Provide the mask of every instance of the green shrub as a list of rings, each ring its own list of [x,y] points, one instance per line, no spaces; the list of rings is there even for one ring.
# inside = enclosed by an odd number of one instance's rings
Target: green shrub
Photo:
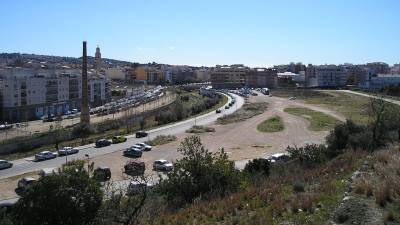
[[[258,174],[268,176],[270,173],[270,161],[266,159],[262,158],[257,158],[259,159],[254,159],[250,161],[245,165],[244,172],[245,172],[251,175],[256,174]]]
[[[298,147],[296,146],[292,147],[288,146],[286,150],[289,154],[291,158],[298,159],[303,165],[312,166],[312,165],[324,162],[326,159],[327,148],[323,145],[310,144],[306,144],[306,145],[302,147]]]
[[[205,149],[198,136],[192,136],[185,138],[178,149],[179,152],[182,153],[183,157],[175,162],[173,171],[169,172],[164,180],[162,177],[158,186],[158,191],[161,195],[165,196],[168,201],[172,203],[179,204],[190,202],[201,196],[210,195],[222,195],[238,189],[240,184],[240,173],[234,167],[234,162],[229,160],[227,155],[222,149],[220,152],[212,153]]]

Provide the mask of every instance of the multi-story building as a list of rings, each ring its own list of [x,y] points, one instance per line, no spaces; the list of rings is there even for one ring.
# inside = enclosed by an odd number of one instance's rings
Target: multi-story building
[[[273,88],[277,87],[278,83],[277,72],[275,69],[257,68],[255,68],[248,71],[245,77],[246,82],[246,86],[251,88],[255,88],[264,87]]]
[[[305,81],[306,87],[338,87],[345,86],[347,81],[347,74],[346,70],[342,67],[334,65],[328,65],[314,66],[310,64],[310,65],[307,66],[305,74]]]
[[[379,74],[377,75],[371,76],[364,82],[359,85],[359,87],[372,90],[378,90],[391,85],[396,86],[400,84],[400,74]]]
[[[246,84],[246,75],[250,69],[250,68],[245,66],[241,64],[237,64],[229,66],[227,65],[222,66],[218,65],[212,70],[211,75],[211,81],[213,88],[217,89],[228,88],[237,88],[244,87]]]
[[[37,119],[43,116],[50,115],[61,115],[71,110],[80,108],[81,94],[81,71],[78,69],[70,69],[66,68],[60,69],[43,69],[21,68],[6,68],[0,70],[0,87],[1,109],[2,107],[1,117],[3,121],[21,121]],[[92,107],[98,106],[111,100],[110,83],[106,76],[97,74],[95,71],[90,71],[88,84],[89,92],[89,102]]]
[[[145,83],[154,84],[160,84],[164,82],[164,75],[163,71],[159,68],[154,66],[142,66],[135,69],[135,77],[136,81]]]
[[[195,76],[198,81],[210,81],[210,73],[209,69],[205,68],[199,68],[201,69],[196,69],[194,72]]]

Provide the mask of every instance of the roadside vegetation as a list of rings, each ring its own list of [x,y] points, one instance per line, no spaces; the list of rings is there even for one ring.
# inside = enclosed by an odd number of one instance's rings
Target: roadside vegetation
[[[199,95],[197,91],[193,91],[177,90],[177,100],[173,103],[160,109],[159,112],[147,113],[144,115],[136,115],[127,113],[126,117],[113,120],[106,120],[100,123],[93,124],[89,127],[80,125],[65,127],[55,126],[45,133],[34,134],[29,136],[12,138],[3,142],[2,145],[5,149],[9,145],[13,146],[13,150],[6,154],[1,155],[1,158],[11,160],[31,156],[41,151],[53,151],[62,146],[69,146],[73,147],[93,143],[98,139],[103,138],[109,139],[116,135],[126,135],[134,133],[139,130],[148,129],[179,121],[191,117],[200,115],[212,111],[224,105],[228,100],[226,96],[222,95],[218,95],[211,97],[203,96]]]
[[[285,108],[283,111],[293,115],[302,117],[306,119],[310,122],[310,126],[309,129],[313,131],[328,131],[335,127],[335,125],[339,123],[339,121],[332,117],[321,112],[316,111],[306,108],[297,107],[294,107],[290,108]]]
[[[206,126],[201,126],[197,125],[187,130],[186,129],[186,133],[200,133],[215,132],[215,128],[210,127]]]
[[[159,135],[154,138],[154,139],[147,141],[145,141],[145,143],[152,146],[163,145],[177,140],[176,136],[170,135]]]
[[[257,129],[258,131],[263,132],[268,132],[266,133],[275,132],[279,132],[284,130],[284,125],[282,120],[279,116],[275,116],[273,117],[268,119],[259,124],[258,123]]]
[[[223,117],[218,118],[217,123],[223,125],[242,121],[246,120],[255,116],[264,113],[267,108],[267,103],[263,102],[259,102],[261,103],[247,103],[243,105],[240,109],[233,113],[228,115],[224,115]]]

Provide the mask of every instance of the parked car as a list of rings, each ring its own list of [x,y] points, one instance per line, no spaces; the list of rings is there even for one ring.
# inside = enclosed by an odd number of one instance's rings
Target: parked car
[[[123,136],[114,136],[112,139],[112,143],[114,144],[121,143],[127,141],[127,138]]]
[[[145,147],[141,145],[136,144],[132,146],[129,148],[133,148],[138,150],[143,151],[145,150]]]
[[[0,169],[4,169],[11,168],[13,165],[14,164],[6,160],[0,160]]]
[[[289,156],[287,153],[277,153],[272,155],[268,157],[267,156],[267,160],[268,160],[272,163],[279,162],[283,162],[288,161],[290,157]]]
[[[35,160],[38,161],[47,160],[52,159],[57,157],[57,153],[52,152],[48,151],[42,151],[42,152],[35,154]]]
[[[148,133],[144,131],[139,131],[137,132],[136,133],[136,138],[142,138],[148,136]]]
[[[144,143],[137,143],[136,145],[142,146],[144,149],[144,151],[151,151],[152,150],[152,146],[149,145]]]
[[[127,194],[130,195],[140,194],[142,192],[147,191],[151,191],[152,187],[153,189],[153,184],[143,181],[131,181],[128,187]]]
[[[30,177],[25,177],[23,178],[18,181],[17,188],[19,191],[24,192],[28,187],[38,181],[34,178]]]
[[[42,122],[54,122],[55,120],[55,118],[53,117],[46,117],[44,118],[43,118]]]
[[[221,113],[222,112],[221,109],[217,109],[216,112],[217,113]]]
[[[39,174],[39,176],[43,177],[53,175],[55,175],[59,173],[57,169],[58,168],[43,168],[45,169],[41,169],[38,174]]]
[[[106,139],[100,139],[95,142],[95,147],[99,148],[102,147],[108,146],[111,145],[111,141],[110,141]]]
[[[110,180],[111,178],[111,171],[109,167],[99,167],[94,170],[93,175],[94,179],[100,182],[104,182]]]
[[[229,109],[231,107],[228,105],[224,107],[226,108],[224,109]]]
[[[68,155],[75,154],[79,152],[79,149],[71,147],[64,147],[58,150],[58,155]]]
[[[289,97],[289,100],[296,100],[296,97]]]
[[[141,157],[142,155],[142,150],[137,148],[131,147],[129,148],[128,148],[123,151],[123,155],[125,156],[132,157]]]
[[[153,165],[153,169],[156,171],[171,171],[173,168],[173,164],[170,162],[166,160],[162,159],[154,161]]]
[[[134,176],[136,176],[143,175],[145,170],[145,163],[140,161],[128,161],[124,166],[124,172],[129,175]]]

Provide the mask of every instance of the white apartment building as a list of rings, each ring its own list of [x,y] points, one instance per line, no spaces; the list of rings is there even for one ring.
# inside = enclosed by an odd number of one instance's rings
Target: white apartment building
[[[393,86],[400,85],[400,74],[379,74],[376,76],[370,76],[368,80],[363,83],[359,85],[359,87],[372,90],[378,90],[388,86],[395,85]]]
[[[43,69],[21,68],[5,68],[0,70],[0,90],[1,120],[10,122],[15,121],[21,121],[37,119],[43,116],[50,115],[61,115],[73,109],[79,109],[81,102],[81,70],[77,69]],[[91,106],[97,106],[105,103],[111,100],[110,87],[110,81],[103,75],[99,75],[89,72],[89,82],[88,80],[90,102]]]
[[[347,74],[346,70],[342,67],[334,65],[324,65],[318,66],[308,65],[306,69],[305,75],[306,87],[338,87],[345,86],[347,81]]]

